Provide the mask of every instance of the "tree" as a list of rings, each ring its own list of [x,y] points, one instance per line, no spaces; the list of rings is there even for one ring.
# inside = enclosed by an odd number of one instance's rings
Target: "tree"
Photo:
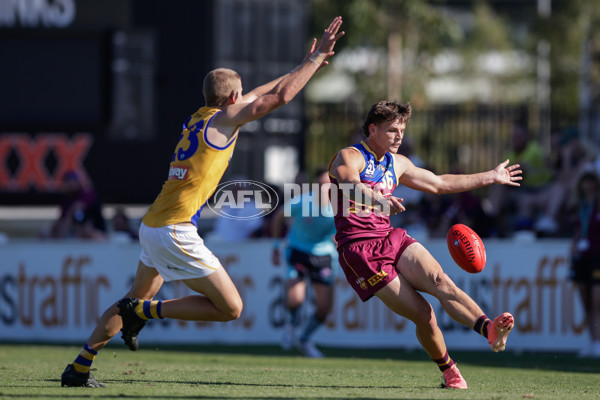
[[[313,0],[311,14],[314,18],[313,25],[320,26],[332,15],[343,15],[347,35],[338,51],[361,48],[371,49],[375,55],[383,53],[383,57],[374,56],[372,69],[373,73],[367,73],[363,70],[355,72],[357,85],[367,104],[380,98],[409,99],[419,104],[424,101],[424,83],[432,56],[449,44],[459,39],[460,30],[456,22],[446,16],[443,9],[423,0],[402,1],[392,0]]]

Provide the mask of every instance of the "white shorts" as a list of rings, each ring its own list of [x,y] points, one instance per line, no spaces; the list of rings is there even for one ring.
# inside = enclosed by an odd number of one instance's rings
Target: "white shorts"
[[[205,277],[211,274],[221,267],[219,260],[204,244],[202,238],[198,235],[197,228],[190,224],[178,224],[155,228],[149,227],[142,223],[139,232],[139,238],[142,249],[140,256],[140,261],[147,266],[155,268],[166,281],[191,279]]]

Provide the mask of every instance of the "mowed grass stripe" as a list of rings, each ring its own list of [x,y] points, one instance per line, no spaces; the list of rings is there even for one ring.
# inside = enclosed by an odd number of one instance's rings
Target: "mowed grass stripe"
[[[328,358],[316,360],[303,358],[294,352],[285,352],[274,346],[194,346],[188,352],[181,347],[157,346],[143,346],[136,353],[115,345],[103,349],[93,365],[96,378],[108,387],[100,389],[76,388],[60,388],[60,375],[66,364],[72,362],[79,350],[78,346],[0,344],[0,399],[88,399],[92,398],[173,399],[361,399],[513,399],[517,398],[554,399],[596,399],[600,397],[600,360],[580,359],[570,354],[529,353],[525,354],[505,353],[453,352],[453,356],[470,387],[467,391],[438,389],[442,375],[422,351],[406,351],[394,349],[323,349]]]

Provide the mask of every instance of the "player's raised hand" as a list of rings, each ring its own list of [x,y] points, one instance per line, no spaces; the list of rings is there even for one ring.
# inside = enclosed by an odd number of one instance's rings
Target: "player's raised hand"
[[[317,45],[317,50],[324,53],[328,56],[333,55],[333,49],[336,43],[345,33],[344,31],[338,32],[342,24],[342,17],[338,16],[331,22],[329,26],[325,29],[320,42],[318,46]]]
[[[339,31],[342,24],[342,17],[337,16],[324,31],[320,41],[317,46],[317,39],[313,38],[312,44],[306,57],[319,65],[319,68],[321,68],[329,63],[325,60],[335,54],[334,53],[333,49],[338,39],[345,35],[344,31]]]
[[[520,186],[519,181],[523,179],[522,175],[522,170],[519,169],[520,165],[519,164],[515,164],[508,166],[509,161],[508,159],[501,163],[494,169],[495,177],[494,182],[500,184],[504,184],[512,186]]]

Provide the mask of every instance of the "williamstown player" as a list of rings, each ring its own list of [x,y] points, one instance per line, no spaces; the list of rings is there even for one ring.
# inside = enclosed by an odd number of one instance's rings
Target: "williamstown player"
[[[518,164],[508,166],[508,159],[490,171],[466,175],[437,175],[428,170],[417,167],[406,157],[397,153],[411,114],[411,106],[385,101],[372,105],[362,128],[366,139],[360,143],[343,149],[335,156],[330,165],[330,177],[337,192],[337,210],[334,203],[339,261],[349,283],[364,302],[375,296],[394,312],[412,321],[416,326],[416,335],[421,345],[443,373],[444,387],[466,389],[467,384],[449,355],[432,307],[419,292],[427,293],[437,298],[445,310],[454,320],[474,330],[486,338],[494,352],[505,350],[507,336],[515,324],[512,314],[504,313],[491,321],[476,303],[445,274],[440,265],[422,245],[408,235],[404,229],[391,227],[388,216],[405,210],[401,199],[391,196],[398,183],[420,191],[438,194],[462,192],[497,183],[515,186],[522,179]]]
[[[201,210],[217,186],[227,167],[237,139],[240,127],[269,113],[292,100],[319,68],[327,64],[326,59],[332,56],[336,41],[345,34],[339,31],[343,20],[337,16],[325,30],[319,43],[315,39],[304,61],[291,72],[255,89],[244,95],[240,76],[231,69],[217,69],[208,73],[204,80],[203,92],[206,104],[185,121],[181,135],[170,164],[169,175],[160,193],[142,220],[139,236],[142,249],[134,282],[125,297],[107,309],[81,351],[72,364],[68,364],[62,375],[61,386],[102,387],[90,372],[93,360],[101,349],[120,331],[127,346],[132,350],[138,349],[138,334],[148,319],[168,318],[198,321],[228,321],[238,319],[242,311],[242,300],[230,277],[197,233],[196,223]],[[152,301],[165,280],[180,280],[199,294],[170,300]]]

